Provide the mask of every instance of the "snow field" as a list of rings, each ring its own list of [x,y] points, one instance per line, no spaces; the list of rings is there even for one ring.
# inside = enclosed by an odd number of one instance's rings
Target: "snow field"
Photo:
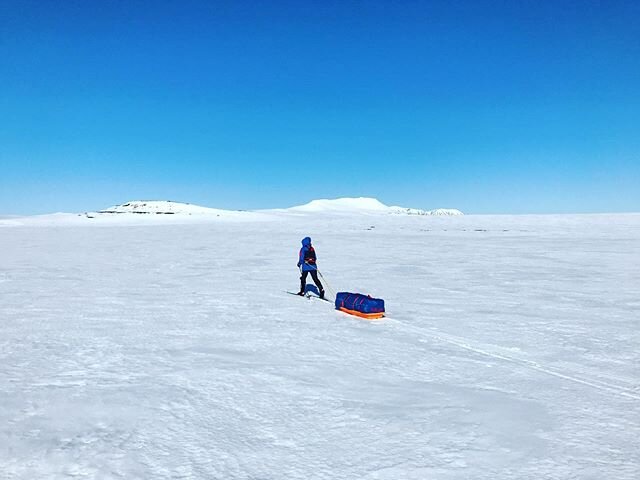
[[[6,226],[0,232],[0,478],[390,479],[635,478],[640,470],[640,380],[639,363],[640,216],[459,217],[455,218],[304,215],[276,215],[268,221],[203,222],[180,225],[80,225]],[[357,291],[385,298],[389,318],[378,322],[363,321],[335,311],[329,303],[284,294],[298,287],[297,250],[303,236],[312,236],[321,270],[334,289]]]

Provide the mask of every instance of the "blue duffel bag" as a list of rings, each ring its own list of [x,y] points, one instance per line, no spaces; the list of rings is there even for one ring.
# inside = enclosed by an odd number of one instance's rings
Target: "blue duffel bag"
[[[353,311],[368,314],[377,314],[385,312],[384,300],[357,293],[343,292],[338,292],[336,296],[335,305],[336,309]]]

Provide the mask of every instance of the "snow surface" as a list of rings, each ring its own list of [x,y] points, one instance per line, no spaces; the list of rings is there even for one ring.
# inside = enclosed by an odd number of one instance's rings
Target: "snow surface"
[[[640,471],[640,215],[452,217],[273,212],[230,220],[220,217],[174,219],[175,215],[131,215],[96,219],[66,215],[1,221],[0,244],[0,478],[19,479],[532,479],[637,479]],[[373,323],[335,311],[330,303],[284,294],[298,287],[297,254],[301,237],[312,236],[321,270],[332,289],[355,291],[385,298],[389,318]]]

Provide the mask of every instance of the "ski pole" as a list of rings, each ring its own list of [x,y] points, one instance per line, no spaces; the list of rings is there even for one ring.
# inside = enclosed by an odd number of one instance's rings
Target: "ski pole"
[[[322,273],[316,268],[317,271],[320,276],[325,283],[328,289],[332,295],[335,300],[336,296],[336,292],[331,286]]]
[[[334,300],[336,297],[336,291],[331,287],[326,279],[322,274],[318,268],[317,265],[312,265],[305,261],[304,263],[309,266],[314,268],[315,270],[320,276],[325,283],[326,286],[330,293],[332,293]]]

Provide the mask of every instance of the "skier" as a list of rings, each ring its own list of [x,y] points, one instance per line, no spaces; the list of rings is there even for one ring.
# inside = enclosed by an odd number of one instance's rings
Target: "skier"
[[[305,237],[302,241],[302,247],[299,253],[299,260],[297,264],[301,271],[300,282],[301,280],[299,295],[303,296],[305,293],[307,275],[310,273],[313,280],[319,291],[320,298],[324,298],[325,293],[322,285],[318,277],[318,270],[316,264],[316,254],[311,242],[311,237]]]

